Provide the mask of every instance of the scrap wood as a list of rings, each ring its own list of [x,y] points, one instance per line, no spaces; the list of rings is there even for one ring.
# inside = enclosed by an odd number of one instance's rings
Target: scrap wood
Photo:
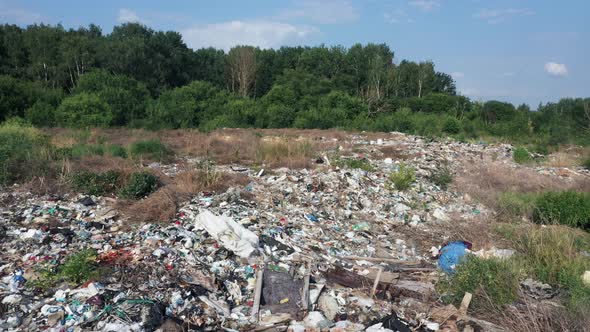
[[[309,308],[309,286],[310,282],[311,264],[308,262],[307,264],[305,277],[304,278],[304,284],[303,286],[301,300],[303,309],[306,310],[310,309]]]
[[[459,313],[464,317],[467,315],[467,311],[470,304],[472,298],[472,294],[469,292],[465,292],[464,296],[463,298],[459,309]]]
[[[252,310],[251,317],[257,321],[258,321],[258,312],[259,312],[262,289],[263,277],[264,269],[259,269],[256,274],[256,281],[254,297],[253,309]]]
[[[374,297],[376,290],[380,280],[381,275],[383,271],[383,268],[381,267],[379,267],[376,278],[375,278],[373,286],[371,293],[371,297]]]

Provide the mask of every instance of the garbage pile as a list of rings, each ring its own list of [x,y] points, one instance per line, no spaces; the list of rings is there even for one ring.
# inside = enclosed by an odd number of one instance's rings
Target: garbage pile
[[[318,159],[318,167],[312,170],[293,170],[285,168],[271,170],[225,167],[221,170],[248,174],[251,182],[244,187],[233,187],[222,193],[201,193],[179,207],[176,219],[157,224],[129,225],[114,207],[115,199],[75,195],[61,197],[43,196],[8,190],[0,194],[0,249],[3,253],[0,259],[0,330],[97,331],[181,331],[185,330],[234,331],[436,331],[444,321],[427,314],[436,295],[434,284],[441,272],[427,247],[417,245],[399,230],[406,229],[428,230],[431,225],[459,217],[468,218],[488,213],[486,208],[432,183],[428,177],[445,162],[453,168],[459,157],[476,158],[491,149],[502,158],[510,158],[510,147],[428,141],[417,137],[397,135],[389,141],[353,141],[365,147],[348,158],[366,158],[375,171],[330,166],[330,155]],[[394,146],[408,156],[406,162],[416,169],[416,180],[407,191],[394,190],[388,184],[388,175],[400,168],[401,160],[380,155],[379,147]],[[175,167],[166,167],[173,177]]]

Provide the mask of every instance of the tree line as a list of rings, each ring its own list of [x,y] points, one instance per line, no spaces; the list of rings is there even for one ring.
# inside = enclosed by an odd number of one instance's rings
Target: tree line
[[[111,34],[105,34],[94,24],[76,29],[40,24],[22,27],[4,24],[0,26],[0,121],[15,117],[22,118],[38,126],[90,127],[95,126],[124,126],[153,128],[200,128],[206,130],[222,127],[255,127],[344,128],[365,130],[402,131],[426,135],[439,135],[443,133],[468,137],[490,135],[520,138],[534,137],[543,142],[561,143],[586,140],[590,129],[589,99],[570,99],[539,106],[538,112],[531,112],[527,105],[514,106],[500,101],[474,102],[456,93],[455,83],[450,75],[436,70],[433,62],[394,61],[394,53],[387,44],[356,44],[349,48],[340,46],[292,47],[265,49],[244,45],[234,47],[227,52],[212,48],[193,50],[187,47],[179,33],[171,31],[155,31],[136,22],[115,26]]]

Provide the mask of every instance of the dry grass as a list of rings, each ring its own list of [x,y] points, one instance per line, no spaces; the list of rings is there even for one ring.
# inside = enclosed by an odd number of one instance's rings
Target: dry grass
[[[306,168],[312,165],[311,160],[315,152],[313,144],[308,139],[292,139],[281,137],[275,137],[263,141],[256,152],[256,159],[258,164],[273,167]]]
[[[558,151],[548,155],[546,160],[543,164],[547,166],[556,167],[570,167],[579,166],[586,157],[590,156],[590,148],[586,147],[576,146],[570,146],[561,149]]]
[[[575,315],[556,303],[552,302],[546,302],[533,299],[521,293],[519,303],[506,307],[497,307],[491,304],[486,312],[481,312],[480,316],[505,328],[509,331],[528,332],[583,331],[590,331],[590,317],[581,315]]]
[[[540,174],[533,169],[522,167],[515,168],[500,162],[486,161],[483,160],[478,162],[464,162],[457,170],[454,182],[454,186],[457,191],[468,194],[475,199],[482,202],[488,206],[494,208],[498,208],[498,200],[501,194],[507,192],[525,193],[534,192],[557,191],[567,190],[584,191],[590,191],[590,179],[587,177],[579,177],[575,179],[568,179],[560,177]]]
[[[118,207],[131,223],[162,223],[171,221],[175,216],[179,205],[190,198],[197,193],[206,191],[221,192],[232,186],[245,186],[249,181],[247,176],[240,174],[234,174],[218,172],[213,169],[188,169],[171,178],[161,175],[160,178],[164,186],[154,193],[143,200],[137,201],[121,201]]]
[[[195,129],[169,130],[154,132],[141,129],[112,128],[106,129],[94,129],[87,131],[57,128],[45,129],[46,134],[50,135],[57,146],[71,146],[79,143],[96,144],[100,143],[127,146],[137,141],[149,139],[159,139],[178,155],[213,159],[218,164],[230,164],[235,163],[250,165],[260,162],[268,163],[272,167],[288,166],[294,168],[309,167],[310,163],[300,158],[301,144],[309,144],[312,151],[326,151],[335,149],[339,146],[347,146],[350,133],[336,130],[263,129],[219,129],[210,133],[203,133]],[[280,153],[282,149],[273,150],[273,146],[267,142],[281,141],[286,144],[289,152],[285,155]],[[307,158],[309,154],[303,153],[303,157]]]

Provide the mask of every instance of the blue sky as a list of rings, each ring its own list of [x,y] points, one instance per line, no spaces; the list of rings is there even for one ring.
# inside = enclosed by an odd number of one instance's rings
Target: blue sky
[[[67,27],[76,27],[93,23],[100,25],[105,33],[111,32],[113,26],[128,21],[138,21],[156,29],[180,31],[187,45],[194,48],[209,46],[227,49],[236,44],[249,44],[267,48],[285,45],[315,45],[320,44],[349,46],[357,42],[385,42],[394,50],[396,63],[405,58],[413,60],[433,60],[438,70],[453,74],[460,93],[476,100],[498,99],[518,103],[527,102],[535,109],[539,102],[555,101],[562,97],[590,97],[590,24],[587,20],[590,9],[590,1],[577,0],[561,1],[537,0],[522,1],[494,0],[358,0],[291,0],[237,1],[233,0],[199,1],[195,0],[173,1],[124,0],[82,1],[59,0],[47,1],[20,1],[0,0],[0,22],[24,25],[36,22],[60,23]]]

